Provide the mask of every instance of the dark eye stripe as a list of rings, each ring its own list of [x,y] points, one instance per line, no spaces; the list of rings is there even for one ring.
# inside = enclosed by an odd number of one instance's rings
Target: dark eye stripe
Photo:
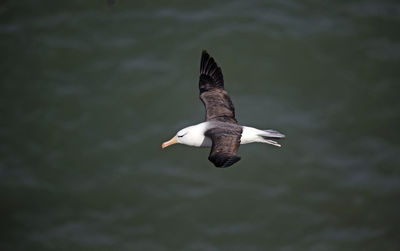
[[[182,137],[186,135],[188,133],[186,133],[182,135],[178,135],[178,137]]]

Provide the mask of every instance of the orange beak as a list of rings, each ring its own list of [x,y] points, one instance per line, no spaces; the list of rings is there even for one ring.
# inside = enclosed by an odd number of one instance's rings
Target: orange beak
[[[163,143],[162,144],[161,146],[164,150],[164,148],[174,144],[178,143],[177,138],[175,135],[173,138],[168,141],[167,141]]]

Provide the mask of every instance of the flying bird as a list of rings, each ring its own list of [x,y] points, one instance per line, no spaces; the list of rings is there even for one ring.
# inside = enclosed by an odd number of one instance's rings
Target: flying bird
[[[205,122],[204,122],[181,129],[171,140],[162,143],[162,149],[177,143],[198,147],[211,147],[211,151],[208,158],[216,167],[229,167],[241,159],[237,154],[240,144],[246,144],[256,142],[265,143],[280,147],[281,145],[276,141],[285,137],[285,135],[275,130],[261,130],[251,127],[239,125],[236,120],[234,106],[230,98],[224,88],[224,81],[221,69],[207,51],[203,50],[201,55],[199,85],[200,94],[200,98],[204,105],[206,110]]]

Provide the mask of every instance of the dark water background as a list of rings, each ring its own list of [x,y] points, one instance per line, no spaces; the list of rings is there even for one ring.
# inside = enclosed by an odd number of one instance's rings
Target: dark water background
[[[16,1],[0,2],[0,136],[1,250],[400,250],[400,4],[396,1],[192,1],[153,1],[141,4],[133,1]],[[287,134],[282,149],[259,143],[240,147],[241,161],[229,169],[216,169],[207,159],[209,150],[175,146],[162,151],[159,145],[182,127],[203,121],[204,115],[197,88],[200,54],[206,48],[223,69],[226,87],[235,103],[238,122],[265,129],[273,128]]]

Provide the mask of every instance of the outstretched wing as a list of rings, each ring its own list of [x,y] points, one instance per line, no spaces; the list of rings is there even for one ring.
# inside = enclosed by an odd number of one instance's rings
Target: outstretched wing
[[[215,120],[224,122],[237,123],[235,116],[234,106],[230,98],[227,93],[224,89],[224,84],[223,75],[220,67],[216,63],[212,57],[204,50],[201,57],[200,72],[199,86],[200,92],[200,98],[205,106],[206,112],[206,121],[211,120]]]
[[[223,127],[217,127],[210,129],[205,132],[205,136],[209,137],[212,141],[212,145],[210,154],[208,158],[216,167],[228,167],[232,165],[241,159],[240,157],[236,155],[237,152],[240,145],[240,141],[242,130],[241,126],[233,125],[235,126]]]

